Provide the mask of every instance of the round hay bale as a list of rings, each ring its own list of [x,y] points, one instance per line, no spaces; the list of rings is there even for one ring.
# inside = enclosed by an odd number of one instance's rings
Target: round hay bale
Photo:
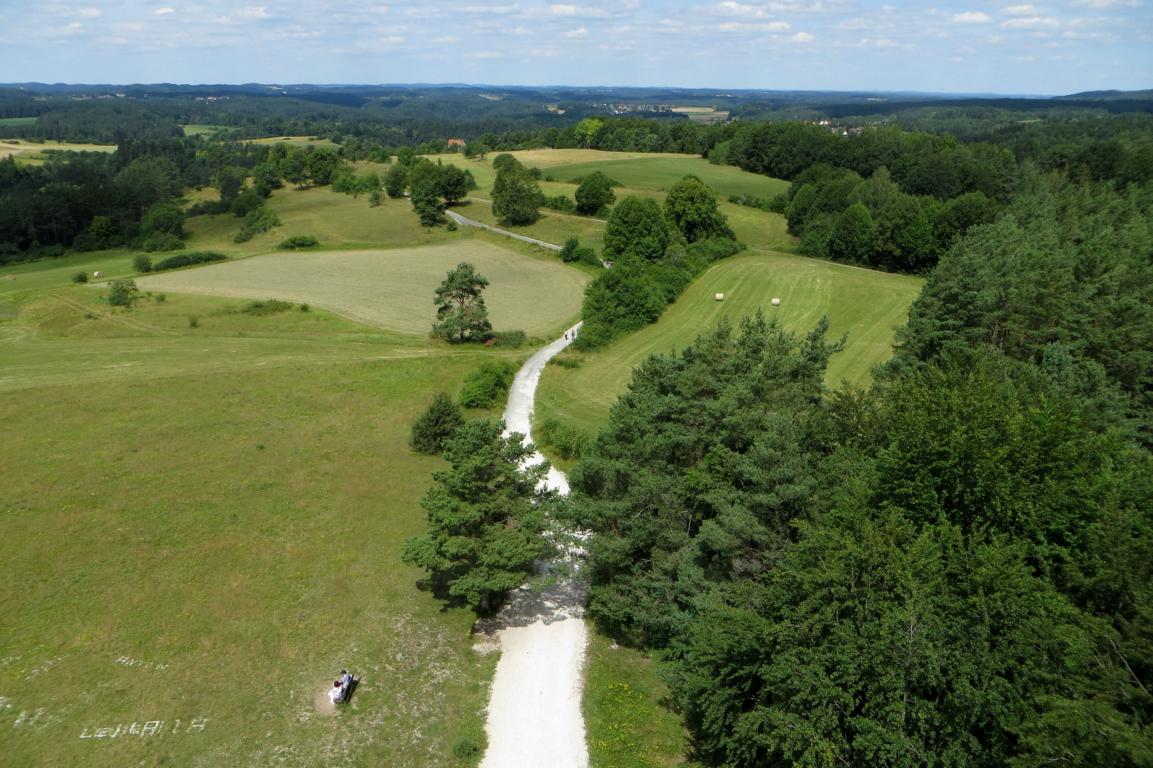
[[[775,297],[771,299],[771,305],[774,306],[779,306],[781,303],[781,299],[777,297]]]
[[[717,292],[716,294],[715,292],[715,301],[723,301],[725,297],[725,294],[721,292]]]

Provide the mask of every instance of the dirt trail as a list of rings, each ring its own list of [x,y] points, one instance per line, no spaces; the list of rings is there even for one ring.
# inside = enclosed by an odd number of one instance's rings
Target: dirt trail
[[[498,638],[502,654],[495,673],[486,722],[488,747],[480,768],[588,768],[588,757],[583,717],[581,713],[581,695],[587,632],[583,617],[584,587],[569,568],[560,568],[555,583],[538,591],[522,588],[513,593],[508,604],[495,619],[480,623],[479,630]],[[561,338],[538,351],[522,367],[514,380],[504,416],[508,432],[521,432],[531,441],[530,426],[536,388],[542,371],[550,358],[566,348],[579,329],[579,323]],[[548,487],[567,495],[569,488],[565,475],[552,467],[545,481]],[[544,461],[539,452],[528,461]]]

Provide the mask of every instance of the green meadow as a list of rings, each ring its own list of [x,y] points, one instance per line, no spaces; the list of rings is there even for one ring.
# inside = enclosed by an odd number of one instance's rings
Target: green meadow
[[[846,348],[831,359],[825,381],[833,387],[843,382],[860,385],[869,381],[871,368],[889,357],[896,327],[903,325],[908,308],[920,289],[921,279],[872,271],[772,251],[752,250],[715,264],[698,278],[657,322],[603,349],[586,354],[572,351],[565,352],[561,363],[547,367],[537,393],[536,421],[553,419],[593,434],[606,423],[611,406],[628,385],[633,368],[650,355],[681,350],[724,318],[734,322],[758,311],[779,320],[784,327],[804,334],[826,315],[830,323],[830,341],[846,335]],[[780,306],[773,306],[772,298],[780,298]]]

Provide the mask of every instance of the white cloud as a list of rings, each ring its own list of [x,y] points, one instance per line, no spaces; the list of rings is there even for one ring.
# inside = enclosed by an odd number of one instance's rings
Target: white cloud
[[[563,33],[563,37],[567,39],[583,39],[588,37],[588,29],[584,27],[579,28]]]
[[[1047,17],[1034,16],[1030,17],[1015,18],[1002,22],[1001,27],[1009,29],[1051,29],[1060,26],[1059,22],[1055,18]]]
[[[549,6],[549,10],[552,15],[561,16],[576,16],[578,10],[576,5],[568,4],[555,4]]]
[[[1009,6],[1003,9],[1003,13],[1007,15],[1020,16],[1031,16],[1036,15],[1037,12],[1035,6],[1028,4],[1024,4],[1018,5]]]
[[[716,27],[721,31],[726,32],[760,31],[771,32],[782,32],[787,31],[792,27],[788,22],[778,21],[764,23],[732,22],[723,22]]]
[[[96,18],[102,16],[102,12],[100,9],[93,7],[85,7],[77,10],[76,15],[85,18]]]
[[[810,42],[815,39],[813,35],[806,32],[797,32],[790,37],[789,41],[793,43],[802,44]]]
[[[175,9],[170,7],[163,7],[156,9],[153,13],[158,16],[167,15],[175,13]]]
[[[897,47],[898,43],[894,40],[890,39],[878,39],[873,41],[873,46],[880,48],[888,48]]]
[[[493,5],[474,5],[464,6],[454,9],[456,12],[470,14],[483,14],[502,15],[515,14],[520,12],[520,6],[515,4],[499,6]]]
[[[986,23],[992,20],[990,16],[982,12],[965,12],[956,14],[951,17],[951,21],[955,23]]]
[[[728,15],[746,17],[760,17],[764,15],[764,10],[752,5],[736,2],[733,0],[725,0],[713,8],[718,15]]]
[[[465,55],[465,58],[483,60],[500,59],[505,55],[499,51],[477,51]]]
[[[270,17],[266,6],[248,6],[239,10],[234,14],[235,18],[250,19],[266,19]]]

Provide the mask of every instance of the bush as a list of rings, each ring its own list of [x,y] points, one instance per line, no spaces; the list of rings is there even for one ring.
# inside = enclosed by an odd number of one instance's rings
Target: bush
[[[319,241],[314,237],[309,235],[296,235],[285,239],[278,244],[278,249],[295,250],[314,247],[319,245]]]
[[[461,405],[468,408],[489,408],[504,398],[507,394],[516,370],[512,364],[506,361],[486,362],[469,376],[462,389],[459,400]]]
[[[553,419],[547,419],[534,430],[534,436],[543,444],[554,449],[563,460],[579,459],[592,440],[589,435],[575,428],[561,423]]]
[[[495,332],[492,337],[492,343],[496,346],[502,346],[512,348],[518,348],[524,345],[527,341],[527,337],[524,331],[518,330]]]
[[[152,271],[152,261],[149,256],[142,254],[138,254],[133,261],[133,268],[136,272],[143,273],[147,273]]]
[[[572,213],[576,212],[576,204],[572,199],[562,194],[563,195],[547,196],[543,197],[543,207],[561,212]]]
[[[81,271],[74,274],[72,278],[72,282],[77,283],[88,283],[88,276],[85,271]]]
[[[229,204],[220,200],[205,200],[193,204],[188,210],[187,215],[190,216],[223,214],[229,212]]]
[[[179,250],[185,246],[183,242],[178,236],[163,232],[157,232],[149,235],[141,241],[141,249],[150,252],[166,252]]]
[[[131,307],[134,302],[138,297],[139,291],[134,281],[130,279],[123,280],[115,280],[111,282],[107,300],[110,305],[115,306]]]
[[[443,450],[445,441],[454,435],[456,431],[464,422],[461,409],[444,391],[435,397],[426,410],[413,424],[409,444],[413,451],[438,456]]]
[[[234,242],[241,243],[251,240],[255,235],[267,232],[281,224],[280,219],[274,211],[265,207],[260,207],[248,213],[240,232],[234,238]]]
[[[204,263],[227,260],[225,255],[210,251],[201,251],[173,255],[153,264],[152,272],[174,269]]]
[[[458,230],[458,226],[455,221],[449,220],[446,226],[446,231],[454,232]]]
[[[266,316],[290,310],[294,307],[291,303],[279,300],[273,299],[272,300],[256,301],[251,302],[244,306],[240,311],[242,313],[255,316]]]

